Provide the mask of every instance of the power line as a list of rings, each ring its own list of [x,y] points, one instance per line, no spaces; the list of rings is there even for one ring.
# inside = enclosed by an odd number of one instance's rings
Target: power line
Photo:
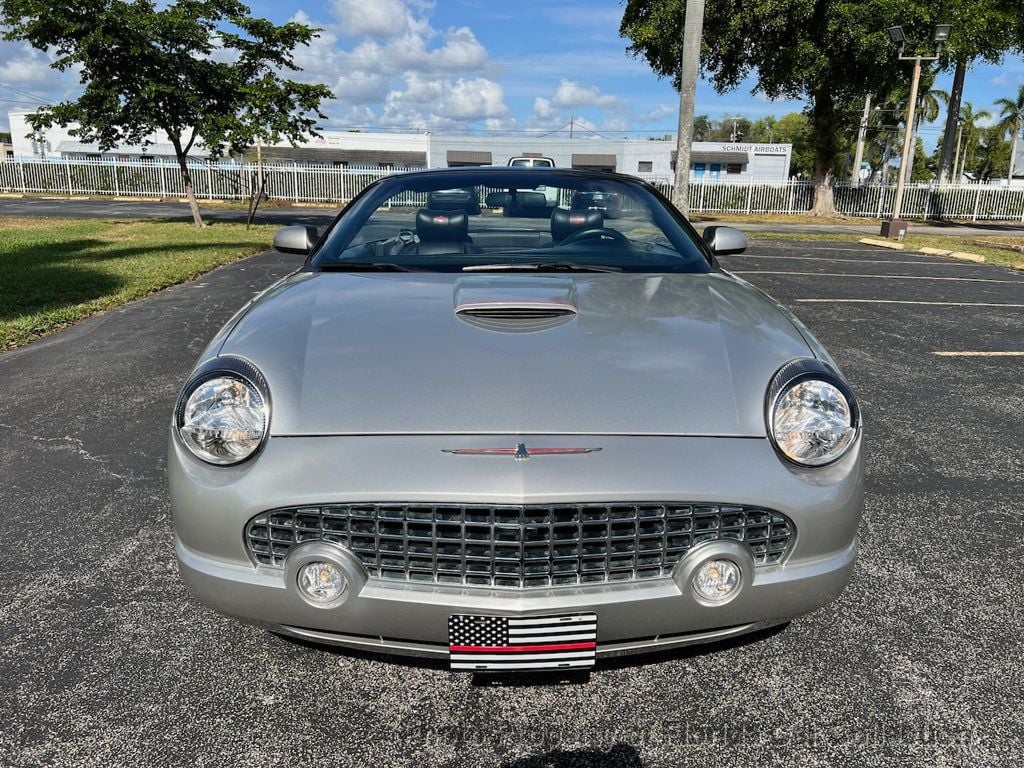
[[[46,99],[36,94],[19,89],[6,83],[0,82],[0,86],[14,92],[28,97],[46,102]]]

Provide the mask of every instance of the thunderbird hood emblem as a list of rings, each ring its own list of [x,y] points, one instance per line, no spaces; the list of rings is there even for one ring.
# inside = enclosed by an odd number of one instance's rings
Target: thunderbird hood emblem
[[[568,448],[537,448],[529,450],[524,442],[518,442],[515,448],[452,449],[442,449],[443,452],[458,455],[491,456],[511,456],[517,461],[527,460],[534,456],[586,454],[601,451],[602,447]]]

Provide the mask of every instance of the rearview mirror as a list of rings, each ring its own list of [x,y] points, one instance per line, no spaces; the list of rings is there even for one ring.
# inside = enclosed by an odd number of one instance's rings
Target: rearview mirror
[[[273,241],[273,248],[281,253],[301,255],[308,255],[318,240],[319,236],[315,227],[300,225],[295,225],[282,228],[275,233]]]
[[[709,226],[703,232],[703,239],[715,255],[725,255],[742,253],[748,248],[748,241],[746,235],[741,231],[735,228],[724,226]]]

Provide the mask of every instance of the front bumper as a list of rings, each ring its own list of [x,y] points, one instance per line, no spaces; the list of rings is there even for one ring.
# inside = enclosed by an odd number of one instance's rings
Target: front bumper
[[[598,616],[598,656],[607,656],[717,640],[787,621],[832,601],[848,583],[856,554],[855,537],[862,506],[863,476],[859,445],[838,463],[820,470],[801,470],[781,463],[766,439],[576,436],[570,442],[600,445],[603,451],[583,456],[550,456],[519,463],[507,458],[458,456],[441,452],[443,448],[508,446],[515,436],[423,436],[271,438],[259,458],[235,468],[214,468],[197,461],[171,437],[169,474],[176,527],[176,549],[184,582],[199,600],[215,610],[298,637],[364,649],[415,655],[446,655],[448,616],[458,613],[522,616],[593,612]],[[667,579],[569,587],[516,589],[451,586],[371,580],[337,546],[318,542],[314,554],[337,560],[349,570],[350,590],[343,603],[328,609],[311,606],[296,592],[294,571],[301,556],[312,552],[307,544],[290,554],[285,570],[254,565],[246,554],[242,531],[247,520],[265,510],[287,505],[387,500],[511,504],[633,500],[697,499],[711,503],[761,505],[791,517],[798,533],[787,560],[779,566],[755,566],[742,543],[712,541],[692,549]],[[690,574],[710,557],[729,557],[742,567],[743,585],[736,597],[723,605],[706,605],[691,591]],[[565,436],[529,436],[530,447],[566,445]]]

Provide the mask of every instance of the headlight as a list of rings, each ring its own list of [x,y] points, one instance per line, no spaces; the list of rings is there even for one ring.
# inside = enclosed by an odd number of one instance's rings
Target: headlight
[[[181,440],[192,453],[203,461],[218,465],[232,465],[248,459],[260,448],[267,434],[269,423],[269,404],[265,383],[254,367],[244,361],[232,358],[214,360],[199,370],[182,393],[176,413],[176,427]]]
[[[771,438],[776,447],[787,459],[804,466],[822,466],[836,461],[846,453],[856,440],[859,423],[859,413],[856,402],[849,388],[835,372],[818,360],[799,360],[786,365],[776,375],[769,389],[768,402],[768,425]]]

